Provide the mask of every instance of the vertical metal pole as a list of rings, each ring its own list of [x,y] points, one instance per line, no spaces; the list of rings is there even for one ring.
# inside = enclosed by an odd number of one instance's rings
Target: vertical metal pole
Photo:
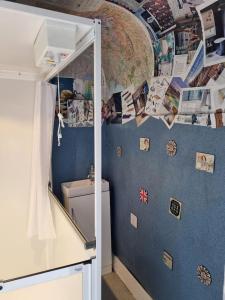
[[[102,169],[102,155],[101,126],[101,21],[96,19],[95,20],[95,29],[94,52],[94,151],[95,173],[95,226],[96,248],[96,266],[94,276],[94,289],[95,291],[94,300],[101,300],[101,280],[102,240],[102,195],[101,191]]]

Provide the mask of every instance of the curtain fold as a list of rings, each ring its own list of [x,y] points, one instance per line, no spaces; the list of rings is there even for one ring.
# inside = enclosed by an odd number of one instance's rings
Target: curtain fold
[[[28,220],[28,238],[35,237],[41,240],[52,239],[56,237],[51,208],[51,204],[48,191],[48,187],[51,164],[52,139],[56,97],[56,86],[50,84],[46,82],[36,82],[36,94],[34,108],[33,135],[32,162],[30,192],[30,204]]]

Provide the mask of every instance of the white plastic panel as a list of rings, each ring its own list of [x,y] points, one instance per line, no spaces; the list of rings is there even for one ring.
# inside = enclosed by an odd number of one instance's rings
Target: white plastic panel
[[[83,298],[83,274],[79,273],[72,276],[43,283],[5,293],[0,293],[0,300],[38,300],[42,299],[47,300],[82,300]],[[31,281],[32,284],[32,278]]]

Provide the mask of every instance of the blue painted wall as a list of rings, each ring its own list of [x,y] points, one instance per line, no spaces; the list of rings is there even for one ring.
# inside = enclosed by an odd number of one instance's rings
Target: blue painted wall
[[[58,125],[58,120],[56,117],[54,125],[53,141],[52,156],[52,164],[53,186],[53,191],[61,201],[63,200],[61,190],[61,183],[76,180],[83,179],[87,177],[90,169],[91,164],[93,164],[94,156],[94,132],[93,128],[70,128],[65,125],[65,128],[62,128],[63,139],[61,141],[61,145],[62,146],[58,147],[57,133]],[[73,78],[60,78],[60,91],[64,89],[73,90]],[[53,78],[52,83],[56,84],[57,80]]]
[[[135,120],[125,125],[112,125],[104,126],[103,135],[103,176],[111,182],[111,202],[113,251],[141,283],[144,287],[155,300],[222,300],[223,275],[225,256],[225,128],[215,130],[202,127],[175,124],[169,131],[162,122],[151,118],[140,127],[136,127]],[[214,174],[199,171],[195,169],[195,155],[197,151],[215,154],[216,160]],[[212,274],[212,284],[208,287],[204,286],[196,276],[197,265],[205,265]],[[169,213],[169,197],[174,197],[182,202],[182,213],[180,222]],[[172,272],[162,263],[162,255],[164,249],[174,257],[174,268]],[[175,139],[178,149],[175,157],[168,157],[166,151],[166,145],[169,139]],[[139,151],[139,137],[149,137],[151,141],[151,150],[147,152]],[[139,187],[145,187],[149,192],[150,200],[148,205],[141,204],[139,200]],[[134,229],[130,224],[130,211],[138,217],[138,230]],[[115,146],[122,146],[124,154],[121,158],[116,157]]]

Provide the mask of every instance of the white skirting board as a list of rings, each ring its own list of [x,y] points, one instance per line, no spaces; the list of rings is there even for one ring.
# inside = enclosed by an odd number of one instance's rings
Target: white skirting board
[[[113,259],[113,268],[115,272],[120,278],[130,291],[136,300],[153,300],[143,288],[140,284],[133,276],[119,259],[117,256],[114,256]]]

